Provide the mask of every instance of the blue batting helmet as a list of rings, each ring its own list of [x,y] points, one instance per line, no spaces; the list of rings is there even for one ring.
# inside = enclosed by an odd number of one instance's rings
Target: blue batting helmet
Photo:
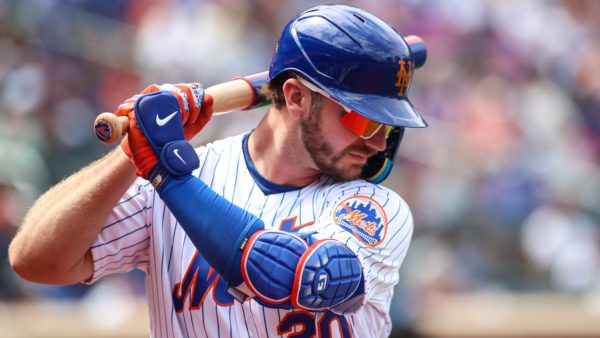
[[[302,75],[342,103],[366,118],[384,124],[401,127],[425,127],[428,125],[406,97],[411,83],[413,70],[425,63],[426,51],[421,39],[413,36],[405,40],[390,26],[375,16],[363,10],[345,5],[323,5],[306,10],[290,21],[284,29],[278,43],[269,71],[269,80],[286,71],[292,71]]]

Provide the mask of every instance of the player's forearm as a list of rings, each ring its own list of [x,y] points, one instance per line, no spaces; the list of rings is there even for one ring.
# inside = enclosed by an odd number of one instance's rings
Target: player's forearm
[[[9,257],[14,270],[25,279],[43,283],[60,284],[74,283],[89,278],[94,271],[88,251],[113,207],[135,179],[135,170],[125,155],[118,149],[58,184],[39,198],[29,211],[18,233],[13,240],[9,249]]]

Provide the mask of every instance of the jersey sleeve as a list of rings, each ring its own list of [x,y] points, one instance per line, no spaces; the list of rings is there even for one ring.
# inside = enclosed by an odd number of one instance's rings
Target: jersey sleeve
[[[146,272],[149,259],[150,231],[154,191],[149,182],[138,178],[114,207],[91,248],[93,259],[94,272],[92,278],[85,283],[92,284],[104,276],[116,273],[124,273],[138,268]]]
[[[394,192],[384,187],[365,182],[350,184],[337,186],[325,198],[321,215],[312,230],[317,232],[312,236],[318,238],[333,238],[343,243],[357,255],[363,268],[364,293],[361,299],[351,300],[345,305],[349,308],[339,307],[336,312],[353,312],[362,305],[368,302],[388,312],[394,285],[398,284],[399,276],[399,269],[407,253],[413,231],[413,220],[411,212],[406,202]]]

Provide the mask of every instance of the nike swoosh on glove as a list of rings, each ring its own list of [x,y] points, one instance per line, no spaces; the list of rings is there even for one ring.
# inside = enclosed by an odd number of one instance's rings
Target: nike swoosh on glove
[[[127,116],[130,122],[128,135],[121,143],[121,147],[124,152],[132,161],[138,169],[136,174],[141,177],[146,177],[151,169],[158,159],[153,151],[149,151],[149,144],[143,135],[135,128],[137,125],[135,117],[134,106],[136,101],[140,96],[164,90],[169,92],[174,95],[178,102],[182,115],[181,121],[183,126],[184,134],[184,138],[188,140],[192,139],[195,135],[201,131],[211,118],[213,113],[213,100],[211,96],[204,94],[203,86],[199,83],[182,83],[176,84],[151,85],[145,88],[143,92],[124,101],[117,109],[115,113],[118,116]],[[132,148],[137,149],[132,152]]]

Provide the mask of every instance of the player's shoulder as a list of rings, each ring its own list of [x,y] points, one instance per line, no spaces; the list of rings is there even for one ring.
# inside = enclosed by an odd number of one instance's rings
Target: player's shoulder
[[[354,236],[361,244],[370,247],[385,245],[396,240],[395,236],[387,236],[387,234],[394,234],[403,229],[408,232],[412,232],[412,214],[408,205],[400,195],[391,189],[381,185],[371,183],[364,180],[355,180],[350,182],[338,183],[333,183],[328,186],[328,192],[325,205],[324,215],[329,219],[332,225],[343,229]]]
[[[338,200],[346,197],[361,196],[365,196],[381,202],[392,201],[397,204],[406,203],[400,195],[393,190],[389,188],[379,184],[372,183],[362,179],[357,179],[347,182],[343,182],[329,183],[326,189],[328,191],[327,195],[329,200]]]
[[[399,213],[410,213],[409,207],[405,200],[396,192],[389,188],[379,184],[375,184],[361,179],[357,179],[349,182],[331,183],[327,189],[325,205],[330,209],[333,214],[337,212],[343,212],[343,210],[353,210],[357,208],[365,208],[373,210],[386,215],[395,215]]]

